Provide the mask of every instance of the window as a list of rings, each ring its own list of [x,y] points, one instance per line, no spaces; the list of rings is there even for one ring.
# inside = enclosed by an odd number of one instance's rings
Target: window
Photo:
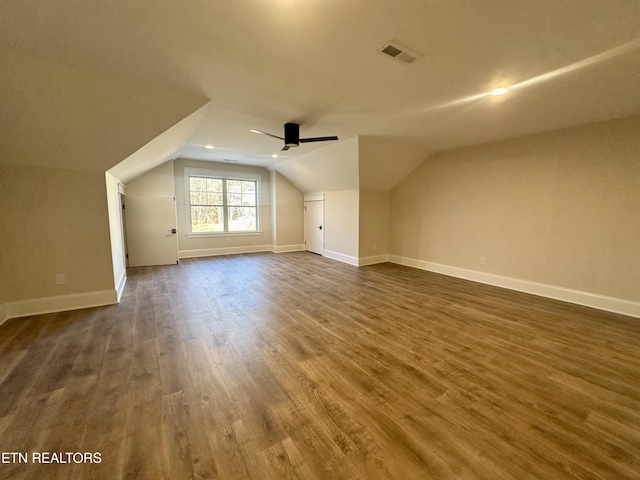
[[[216,172],[207,174],[187,173],[187,194],[189,201],[190,233],[224,233],[259,232],[259,211],[258,207],[259,175],[235,174],[224,172]]]

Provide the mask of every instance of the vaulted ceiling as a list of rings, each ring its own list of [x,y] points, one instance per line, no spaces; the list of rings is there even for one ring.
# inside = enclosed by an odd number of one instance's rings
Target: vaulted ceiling
[[[111,0],[107,2],[45,2],[33,0],[8,0],[0,3],[0,134],[1,162],[108,170],[161,135],[163,139],[150,149],[158,162],[177,155],[210,160],[230,160],[269,167],[328,145],[323,143],[305,144],[282,153],[280,140],[249,132],[252,128],[281,135],[284,122],[300,122],[302,137],[338,135],[342,142],[358,135],[386,140],[432,152],[631,115],[640,113],[640,3],[636,0],[484,0],[403,0],[229,0],[165,2]],[[404,65],[378,51],[391,40],[417,54],[417,60]],[[495,97],[488,93],[498,86],[511,87],[507,94]]]

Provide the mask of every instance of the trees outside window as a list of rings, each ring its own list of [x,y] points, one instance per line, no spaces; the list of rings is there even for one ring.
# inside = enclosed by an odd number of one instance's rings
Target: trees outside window
[[[191,227],[190,231],[194,233],[239,232],[258,232],[258,180],[226,178],[209,176],[189,175],[188,180]]]

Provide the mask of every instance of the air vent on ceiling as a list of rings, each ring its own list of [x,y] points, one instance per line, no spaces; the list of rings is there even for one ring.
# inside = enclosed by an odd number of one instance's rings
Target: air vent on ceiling
[[[401,63],[409,64],[415,61],[418,57],[417,53],[412,52],[406,48],[401,46],[394,42],[389,42],[379,50],[381,53]]]

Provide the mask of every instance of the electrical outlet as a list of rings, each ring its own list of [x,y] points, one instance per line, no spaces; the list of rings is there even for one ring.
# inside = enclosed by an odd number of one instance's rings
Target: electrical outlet
[[[377,245],[375,244],[372,245],[372,250],[375,251],[377,250]]]
[[[55,277],[55,283],[59,285],[65,284],[66,283],[66,279],[64,274],[56,274]]]
[[[480,264],[482,265],[486,265],[486,257],[480,257]]]

